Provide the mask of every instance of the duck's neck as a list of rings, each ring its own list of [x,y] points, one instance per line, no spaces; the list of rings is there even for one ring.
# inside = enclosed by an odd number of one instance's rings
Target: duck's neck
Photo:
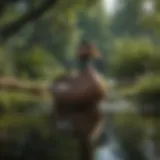
[[[78,69],[81,71],[83,71],[88,68],[88,67],[93,66],[93,61],[89,59],[85,60],[80,60],[79,63]]]

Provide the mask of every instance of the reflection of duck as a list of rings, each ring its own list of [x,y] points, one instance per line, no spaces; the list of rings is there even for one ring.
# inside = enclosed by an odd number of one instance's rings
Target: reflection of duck
[[[94,104],[98,102],[102,99],[105,94],[105,85],[104,81],[98,73],[93,67],[91,64],[93,58],[97,58],[100,55],[96,50],[94,46],[90,44],[85,42],[86,43],[83,42],[79,49],[78,55],[79,67],[79,73],[76,74],[64,75],[58,78],[54,83],[52,90],[53,94],[54,94],[55,102],[60,105],[60,104],[67,108],[66,109],[72,108],[73,110],[73,107],[78,110],[83,108],[82,106],[86,107],[87,106],[91,106],[91,104]]]

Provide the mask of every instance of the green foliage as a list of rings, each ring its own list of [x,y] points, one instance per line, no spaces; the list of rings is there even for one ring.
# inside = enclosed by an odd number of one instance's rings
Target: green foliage
[[[135,106],[140,112],[141,115],[147,117],[159,117],[160,110],[159,105],[160,107],[160,102],[159,98],[160,94],[160,76],[159,74],[155,74],[151,73],[144,76],[139,77],[135,83],[131,86],[129,86],[126,90],[126,88],[121,89],[121,94],[125,97],[133,102],[134,102]]]
[[[140,113],[139,116],[135,115],[133,116],[128,113],[118,116],[116,114],[116,121],[118,124],[117,134],[118,134],[122,146],[126,152],[126,159],[132,160],[136,159],[143,160],[147,158],[143,154],[142,150],[140,148],[144,139],[151,140],[151,138],[154,145],[154,151],[158,151],[159,154],[159,127],[160,99],[159,101],[160,93],[160,74],[159,33],[159,22],[160,4],[159,0],[151,1],[156,4],[151,12],[143,12],[141,8],[141,4],[146,1],[130,0],[124,0],[122,5],[113,18],[111,25],[111,30],[115,37],[120,37],[120,41],[116,43],[113,49],[114,54],[111,60],[112,72],[115,79],[119,80],[134,80],[134,83],[128,83],[124,85],[121,85],[119,90],[122,95],[129,100],[131,100]],[[156,135],[153,137],[145,137],[145,130],[151,127],[155,129]],[[154,118],[151,125],[147,120],[150,118]],[[147,37],[140,38],[142,35]],[[125,36],[129,39],[124,39]]]
[[[160,75],[147,75],[149,76],[142,77],[135,85],[134,93],[137,98],[141,101],[147,104],[147,102],[151,104],[156,104],[157,102],[160,103],[159,99],[160,93]]]
[[[31,111],[35,109],[38,109],[39,105],[44,101],[42,98],[37,97],[30,94],[18,92],[13,92],[1,91],[0,94],[0,109],[6,113],[10,112],[13,113],[18,113],[18,112],[22,113],[26,113]]]
[[[111,59],[112,72],[115,77],[117,77],[117,79],[125,78],[129,78],[133,79],[140,75],[146,73],[149,69],[150,71],[150,67],[149,65],[153,55],[155,51],[154,45],[150,40],[144,39],[134,38],[136,39],[130,39],[120,40],[115,43],[115,48],[113,57]]]
[[[159,64],[160,60],[159,48],[158,48],[155,54],[152,55],[149,66],[150,66],[150,70],[155,73],[159,73],[160,71],[160,62]]]
[[[17,9],[14,5],[8,5],[6,8],[4,15],[1,20],[1,25],[3,25],[8,24],[8,23],[13,21],[20,17],[22,15],[20,15],[18,10]]]
[[[117,126],[117,132],[118,138],[120,142],[122,148],[125,150],[126,154],[126,158],[130,160],[136,160],[134,159],[141,160],[145,160],[146,158],[143,152],[142,151],[140,146],[142,145],[144,138],[145,134],[144,127],[144,123],[143,119],[136,114],[128,113],[119,113],[116,117],[115,121]]]
[[[114,35],[119,37],[122,36],[131,36],[135,37],[135,36],[140,34],[144,32],[144,29],[140,26],[141,22],[142,12],[142,3],[145,1],[141,0],[123,0],[118,3],[120,3],[120,7],[119,8],[113,17],[112,22],[110,26],[111,30],[113,34]]]
[[[160,14],[160,4],[158,0],[154,0],[153,3],[153,9],[151,13],[152,14],[147,14],[142,21],[142,25],[144,29],[149,29],[154,33],[156,34],[154,36],[158,38],[159,36],[159,30],[160,32],[159,28],[160,20],[159,22]]]
[[[10,75],[10,74],[12,70],[11,71],[10,61],[8,57],[9,57],[9,53],[6,51],[5,47],[2,47],[1,45],[0,50],[0,76],[9,75]]]
[[[26,53],[24,50],[24,53],[17,54],[17,57],[15,61],[16,67],[17,75],[22,76],[24,72],[27,76],[28,77],[32,79],[39,79],[47,77],[51,77],[52,74],[54,74],[53,71],[54,68],[58,68],[54,71],[57,72],[60,68],[54,58],[50,53],[48,53],[42,49],[38,47],[34,47]]]

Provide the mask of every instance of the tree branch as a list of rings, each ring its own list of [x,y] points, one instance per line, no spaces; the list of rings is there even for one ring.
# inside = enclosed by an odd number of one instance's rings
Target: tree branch
[[[30,22],[35,20],[41,16],[44,12],[54,6],[55,6],[55,5],[58,0],[44,0],[44,2],[36,9],[28,13],[16,21],[10,23],[6,25],[1,28],[0,29],[0,37],[2,41],[6,40],[8,38],[13,35],[17,32],[25,25]]]

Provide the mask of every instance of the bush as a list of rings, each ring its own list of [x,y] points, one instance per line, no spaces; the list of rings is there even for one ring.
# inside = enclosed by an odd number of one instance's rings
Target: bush
[[[159,73],[160,71],[160,54],[158,50],[158,53],[153,54],[151,58],[150,65],[149,63],[150,69],[150,71],[155,73]]]
[[[43,101],[43,99],[37,97],[30,94],[14,92],[10,92],[2,91],[0,93],[0,106],[1,110],[2,110],[8,113],[8,112],[11,113],[15,113],[19,112],[24,113],[29,113],[31,110],[31,112],[35,110],[36,109],[38,109],[38,107]]]
[[[146,75],[148,76],[141,77],[141,78],[137,83],[136,85],[135,83],[134,93],[137,98],[138,98],[139,102],[149,103],[153,104],[158,103],[160,103],[159,96],[160,98],[160,75]]]
[[[12,75],[13,70],[11,64],[11,62],[8,55],[9,55],[5,49],[4,47],[0,46],[0,76],[8,75]]]
[[[41,48],[37,47],[33,47],[35,48],[31,49],[29,53],[22,53],[19,55],[17,55],[16,62],[15,62],[17,74],[16,75],[20,77],[26,76],[32,79],[45,79],[51,76],[56,72],[62,68],[53,56],[49,53],[48,53]],[[56,67],[56,71],[55,69]]]
[[[129,97],[134,103],[135,101],[136,107],[137,105],[140,112],[143,116],[159,116],[160,114],[160,99],[159,101],[160,93],[160,75],[156,74],[148,74],[148,75],[140,77],[140,78],[133,86],[128,89],[127,90],[123,89],[123,96],[128,98]]]
[[[122,40],[115,43],[115,52],[110,62],[111,62],[112,71],[113,75],[114,76],[118,79],[129,79],[133,80],[139,76],[145,73],[149,70],[148,66],[153,54],[155,53],[155,49],[153,44],[149,40],[141,39],[135,39],[131,40],[129,39],[125,39],[127,40]]]

